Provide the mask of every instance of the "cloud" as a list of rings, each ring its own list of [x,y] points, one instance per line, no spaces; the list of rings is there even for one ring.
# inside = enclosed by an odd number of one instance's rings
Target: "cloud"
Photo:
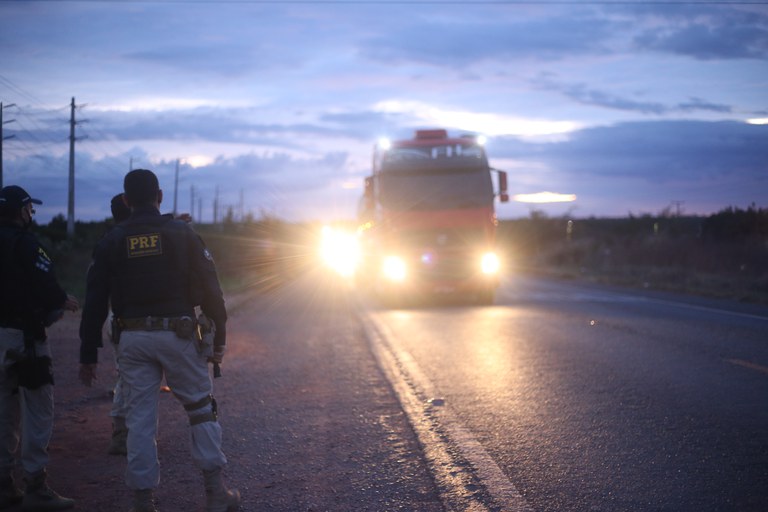
[[[556,92],[580,104],[620,111],[635,112],[646,114],[661,115],[673,113],[713,112],[722,113],[728,113],[732,112],[732,107],[728,105],[713,103],[697,97],[690,97],[685,101],[670,105],[657,101],[644,101],[612,93],[608,91],[594,88],[582,83],[576,84],[567,84],[559,83],[549,77],[543,76],[534,80],[534,84],[542,90]]]
[[[566,194],[547,191],[525,194],[516,194],[512,196],[512,200],[519,202],[540,204],[549,203],[574,202],[577,198],[575,194]]]
[[[467,66],[479,61],[530,58],[550,60],[558,60],[567,55],[610,53],[605,43],[611,34],[611,25],[605,19],[584,15],[519,18],[508,10],[503,15],[481,20],[465,19],[453,19],[436,16],[413,17],[399,27],[368,38],[360,43],[361,53],[367,57],[384,63],[412,62],[443,66]]]
[[[768,126],[736,122],[659,121],[622,123],[613,126],[589,128],[575,132],[566,140],[545,144],[511,144],[512,153],[505,152],[503,145],[497,149],[500,157],[537,158],[577,180],[590,177],[595,179],[618,175],[660,182],[685,179],[698,180],[705,177],[739,172],[746,181],[768,181],[768,176],[765,172],[765,163],[768,159]]]
[[[695,16],[689,16],[679,25],[668,23],[660,27],[650,27],[635,35],[634,42],[637,48],[688,56],[703,60],[726,59],[755,59],[764,60],[768,59],[768,16],[764,12],[724,9],[698,11]]]

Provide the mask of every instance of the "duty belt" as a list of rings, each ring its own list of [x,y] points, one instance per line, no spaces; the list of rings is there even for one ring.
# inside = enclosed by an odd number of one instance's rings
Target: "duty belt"
[[[160,317],[146,316],[148,317],[128,318],[121,318],[117,319],[117,325],[122,330],[143,330],[150,331],[159,330],[178,331],[179,329],[188,326],[194,326],[195,321],[190,316],[176,317]]]

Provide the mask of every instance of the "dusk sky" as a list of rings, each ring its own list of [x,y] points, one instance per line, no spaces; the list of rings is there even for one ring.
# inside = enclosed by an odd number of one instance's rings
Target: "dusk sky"
[[[166,195],[162,211],[173,210],[175,167],[180,160],[177,209],[211,222],[217,190],[222,213],[273,215],[289,221],[353,219],[365,176],[370,173],[372,145],[381,137],[410,137],[416,128],[446,128],[453,134],[484,133],[491,166],[508,171],[511,203],[497,205],[500,218],[524,218],[535,210],[550,216],[599,217],[657,214],[666,209],[708,216],[727,207],[768,207],[768,2],[456,1],[18,1],[0,0],[0,100],[3,104],[3,184],[19,184],[45,203],[37,209],[38,223],[67,212],[70,101],[75,98],[76,219],[99,220],[109,217],[109,199],[122,189],[122,178],[130,166],[155,170]],[[544,192],[576,197],[571,202],[531,203]]]

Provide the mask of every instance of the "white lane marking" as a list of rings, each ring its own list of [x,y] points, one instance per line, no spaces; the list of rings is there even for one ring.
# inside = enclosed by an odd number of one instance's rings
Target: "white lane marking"
[[[442,500],[447,512],[486,512],[490,510],[482,501],[482,494],[473,490],[478,481],[493,502],[494,508],[507,512],[532,512],[532,508],[475,437],[460,421],[449,405],[432,406],[427,401],[438,396],[432,383],[407,351],[397,349],[389,340],[393,339],[392,333],[386,326],[359,309],[359,316],[374,354],[396,393],[418,437],[428,459]],[[468,471],[452,453],[451,446],[455,447],[463,458],[471,467]]]

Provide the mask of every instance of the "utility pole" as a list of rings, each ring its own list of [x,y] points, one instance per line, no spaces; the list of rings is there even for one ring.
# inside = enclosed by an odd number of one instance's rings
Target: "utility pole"
[[[671,203],[675,206],[676,210],[676,217],[680,217],[682,212],[682,206],[685,202],[686,201],[676,200]]]
[[[74,216],[74,184],[75,186],[74,175],[75,169],[74,164],[75,148],[74,150],[75,138],[75,98],[72,97],[71,104],[70,133],[69,177],[68,200],[68,208],[67,231],[68,238],[73,238],[74,234],[75,221]]]
[[[0,101],[0,188],[4,187],[3,186],[3,150],[2,152],[3,145],[3,141],[14,137],[14,135],[7,136],[3,136],[3,125],[16,121],[15,120],[3,121],[3,112],[4,108],[9,108],[15,106],[15,104],[4,105]]]
[[[179,160],[177,157],[175,171],[174,191],[173,214],[175,217],[177,214],[177,208],[178,190],[179,168]]]
[[[190,209],[189,211],[190,215],[194,217],[195,209],[195,191],[194,184],[190,184]],[[199,223],[199,219],[197,219],[198,221]]]
[[[219,189],[218,184],[215,189],[215,196],[213,206],[213,224],[216,225],[218,221],[218,213],[219,193]]]

